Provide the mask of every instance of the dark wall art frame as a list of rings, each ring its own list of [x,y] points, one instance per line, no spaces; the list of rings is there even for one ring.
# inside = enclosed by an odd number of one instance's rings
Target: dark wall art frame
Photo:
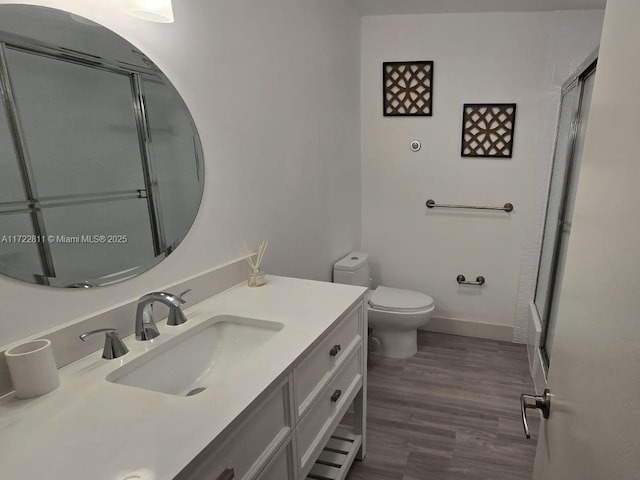
[[[515,132],[516,113],[517,105],[513,103],[493,103],[489,104],[472,103],[463,105],[461,151],[461,157],[504,158],[512,158]]]
[[[434,61],[405,61],[403,62],[383,62],[383,116],[433,116],[433,95]],[[409,79],[405,76],[408,71],[410,75]],[[395,78],[393,73],[398,74]],[[394,100],[398,103],[393,105]],[[424,74],[421,78],[420,73]],[[415,79],[415,85],[412,84]]]

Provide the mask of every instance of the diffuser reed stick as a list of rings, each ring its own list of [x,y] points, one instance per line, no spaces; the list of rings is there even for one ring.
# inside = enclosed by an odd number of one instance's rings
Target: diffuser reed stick
[[[268,245],[268,241],[262,241],[259,245],[257,253],[253,254],[245,242],[241,245],[246,260],[252,269],[252,272],[249,277],[248,284],[250,286],[263,286],[266,282],[264,272],[260,271],[260,266],[262,262],[266,249]],[[256,256],[255,261],[253,258],[254,254]]]

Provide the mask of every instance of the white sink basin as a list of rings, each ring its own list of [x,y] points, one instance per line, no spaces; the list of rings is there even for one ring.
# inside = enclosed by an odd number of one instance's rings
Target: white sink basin
[[[181,396],[188,396],[196,394],[215,384],[216,379],[230,375],[236,365],[244,361],[284,327],[282,323],[224,315],[214,317],[136,359],[107,376],[107,381],[124,385]]]

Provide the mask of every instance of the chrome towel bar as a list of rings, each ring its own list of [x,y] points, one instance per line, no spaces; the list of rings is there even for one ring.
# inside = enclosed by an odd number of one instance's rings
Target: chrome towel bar
[[[434,200],[430,199],[426,201],[427,208],[447,208],[468,209],[491,210],[504,211],[508,213],[513,211],[514,207],[512,203],[505,203],[503,207],[477,206],[467,205],[445,204],[437,204]]]
[[[456,279],[458,284],[463,285],[475,285],[479,286],[484,285],[485,281],[485,277],[481,276],[477,276],[475,281],[466,281],[466,279],[464,275],[458,275]]]

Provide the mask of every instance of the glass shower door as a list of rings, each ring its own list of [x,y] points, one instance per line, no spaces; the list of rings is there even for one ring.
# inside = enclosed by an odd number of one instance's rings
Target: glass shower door
[[[543,325],[543,336],[541,344],[543,355],[548,366],[551,358],[558,305],[560,296],[567,249],[571,231],[571,225],[584,145],[595,75],[595,62],[571,85],[567,89],[563,97],[549,197],[543,242],[536,290],[535,303]]]
[[[551,295],[551,301],[545,335],[544,348],[548,362],[550,362],[559,300],[569,239],[571,232],[571,227],[579,174],[584,147],[584,143],[595,77],[593,73],[584,80],[578,127],[570,173],[568,177],[564,214],[560,222],[559,247],[557,257],[557,267],[555,276],[554,289]]]
[[[554,252],[557,239],[566,176],[572,148],[572,140],[575,130],[575,119],[577,112],[580,89],[578,80],[566,92],[562,97],[561,110],[549,193],[542,251],[541,253],[535,299],[536,306],[544,324],[546,320],[547,304],[551,294],[550,288],[554,259]]]

